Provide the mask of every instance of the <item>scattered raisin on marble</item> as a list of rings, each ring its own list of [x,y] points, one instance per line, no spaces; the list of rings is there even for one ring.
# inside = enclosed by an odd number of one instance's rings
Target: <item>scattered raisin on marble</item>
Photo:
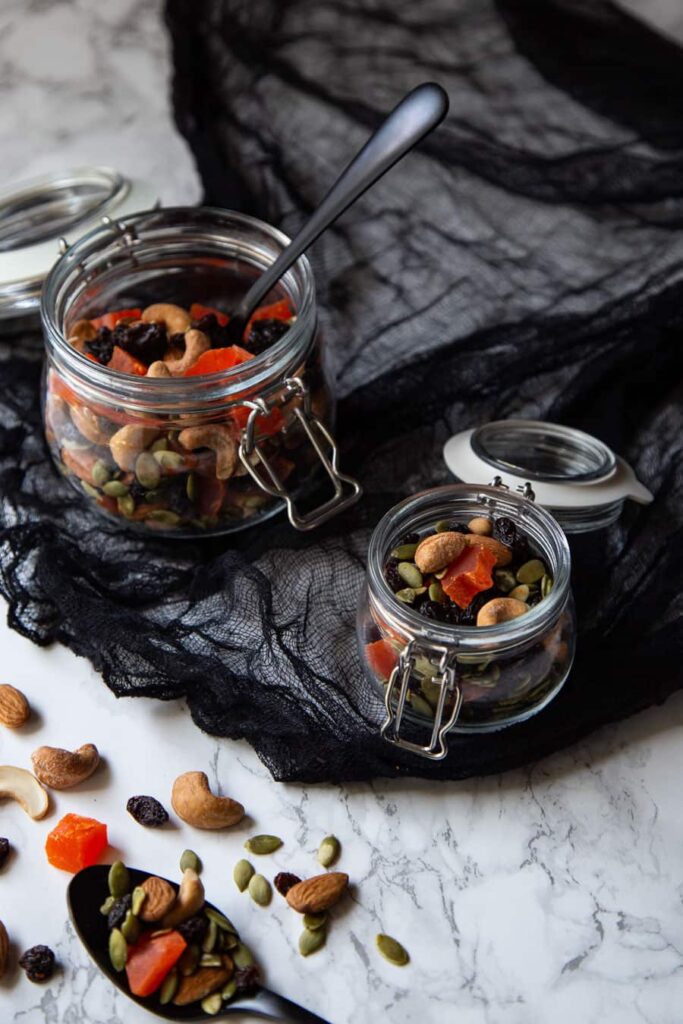
[[[4,866],[10,851],[10,844],[8,839],[0,836],[0,869]]]
[[[29,980],[33,982],[43,982],[49,979],[53,973],[55,961],[55,957],[53,951],[48,947],[44,945],[37,945],[25,951],[19,959],[20,966],[24,969]]]
[[[243,343],[246,349],[256,355],[260,354],[276,343],[289,330],[289,322],[278,319],[265,318],[254,321],[251,326],[247,337]]]
[[[165,824],[169,819],[168,813],[161,803],[155,797],[144,795],[130,797],[127,803],[126,808],[129,814],[140,824],[146,827],[153,828],[157,828]]]
[[[122,924],[131,905],[132,899],[131,894],[128,893],[123,896],[116,899],[107,917],[107,925],[110,930],[117,928]]]
[[[295,885],[300,883],[301,879],[293,873],[285,872],[280,872],[274,876],[274,883],[275,887],[280,894],[285,897],[290,889]]]

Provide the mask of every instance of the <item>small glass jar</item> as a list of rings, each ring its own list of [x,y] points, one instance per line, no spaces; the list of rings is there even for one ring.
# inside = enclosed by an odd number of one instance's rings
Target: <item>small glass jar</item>
[[[554,517],[534,502],[530,487],[523,496],[504,487],[460,484],[432,489],[400,502],[383,517],[372,535],[368,556],[367,581],[358,612],[358,635],[365,674],[378,694],[382,694],[387,714],[380,732],[392,744],[434,760],[446,757],[448,732],[494,731],[529,718],[549,703],[560,691],[570,671],[574,655],[576,626],[570,583],[571,559],[566,537]],[[384,576],[384,566],[391,550],[409,533],[423,533],[441,519],[465,522],[477,516],[511,518],[543,559],[553,580],[551,592],[525,614],[508,622],[486,627],[456,626],[428,619],[396,599]],[[376,641],[380,641],[381,658],[369,654]]]
[[[192,302],[229,311],[257,275],[277,258],[289,240],[277,230],[247,215],[207,208],[179,208],[147,211],[104,223],[67,250],[51,271],[44,286],[41,315],[47,350],[44,392],[44,419],[48,444],[58,467],[97,510],[136,530],[182,536],[225,534],[262,520],[285,507],[295,528],[310,530],[358,500],[360,485],[338,471],[336,446],[330,430],[334,408],[322,372],[314,281],[308,259],[301,257],[265,301],[286,298],[295,314],[286,333],[267,350],[231,369],[202,376],[169,378],[139,377],[114,371],[79,352],[67,340],[73,323],[112,311],[166,302],[189,308]],[[309,494],[316,470],[323,468],[330,492],[312,508]],[[309,501],[305,512],[300,511],[299,500]]]

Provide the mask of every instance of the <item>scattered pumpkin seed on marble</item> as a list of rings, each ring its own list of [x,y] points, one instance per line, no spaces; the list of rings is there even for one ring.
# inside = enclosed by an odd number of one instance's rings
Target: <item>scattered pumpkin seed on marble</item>
[[[316,914],[304,914],[303,921],[304,928],[310,931],[316,931],[327,926],[328,919],[328,915],[326,911]]]
[[[376,946],[381,955],[389,962],[397,966],[404,966],[409,963],[410,958],[408,953],[402,945],[398,941],[387,935],[379,933],[376,937]]]
[[[537,582],[546,574],[545,564],[539,559],[533,559],[523,564],[517,571],[516,575],[518,583],[531,584]]]
[[[179,982],[178,975],[174,968],[167,976],[164,980],[159,991],[159,1001],[161,1005],[165,1005],[172,1000],[177,990]]]
[[[248,891],[253,901],[259,905],[264,907],[270,904],[272,897],[272,889],[270,884],[266,878],[262,875],[257,873],[253,875],[248,884]]]
[[[186,849],[181,855],[179,865],[182,872],[188,869],[194,870],[197,874],[201,873],[202,867],[201,861],[195,852],[190,849]]]
[[[128,949],[126,941],[122,933],[118,928],[113,928],[110,934],[108,948],[110,961],[114,970],[118,972],[122,971],[125,967],[127,959]]]
[[[245,859],[241,859],[236,864],[233,870],[233,878],[237,887],[240,892],[245,892],[251,878],[255,872],[253,867],[250,862]]]
[[[398,562],[397,571],[402,580],[406,583],[408,587],[415,589],[423,587],[423,579],[422,574],[414,563],[406,561]]]
[[[339,856],[341,851],[341,846],[338,839],[333,835],[327,835],[321,842],[318,851],[318,861],[324,867],[329,867],[335,863]]]
[[[264,834],[251,837],[244,843],[245,849],[254,854],[261,855],[265,855],[270,854],[281,847],[283,843],[279,837],[271,835]]]
[[[119,860],[113,863],[110,868],[108,875],[108,883],[109,891],[111,896],[117,898],[121,897],[128,893],[130,889],[130,878],[128,870],[123,862]]]
[[[200,1005],[202,1010],[209,1015],[215,1015],[220,1011],[222,1003],[222,994],[219,992],[209,995],[202,999]]]
[[[301,934],[299,941],[299,951],[302,956],[306,957],[316,952],[324,946],[326,941],[326,931],[323,927],[312,931],[305,928]]]

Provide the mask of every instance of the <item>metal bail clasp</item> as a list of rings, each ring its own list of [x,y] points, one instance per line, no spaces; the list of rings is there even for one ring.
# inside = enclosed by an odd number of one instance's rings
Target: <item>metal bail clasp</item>
[[[448,750],[446,735],[455,723],[460,713],[463,699],[461,689],[457,684],[455,667],[451,662],[454,657],[453,650],[445,647],[430,647],[441,655],[437,672],[430,680],[440,688],[430,740],[426,746],[406,740],[399,734],[409,690],[409,683],[415,668],[416,639],[411,639],[401,653],[398,664],[391,674],[385,692],[385,704],[387,716],[380,729],[381,736],[391,744],[433,760],[440,760],[447,756]],[[448,694],[452,694],[454,699],[448,718],[444,723],[444,710]],[[398,688],[398,692],[395,700],[395,693]]]
[[[262,399],[244,402],[251,410],[248,420],[241,437],[239,452],[241,462],[259,487],[268,494],[285,502],[289,520],[296,529],[304,531],[317,527],[356,502],[362,494],[362,488],[356,480],[340,472],[338,465],[338,449],[333,437],[322,423],[312,412],[310,394],[306,385],[298,376],[285,380],[287,395],[280,404],[285,404],[292,397],[298,397],[302,400],[301,405],[294,408],[293,412],[305,434],[315,451],[334,489],[334,495],[318,507],[304,514],[297,512],[293,497],[287,490],[271,462],[256,439],[257,417],[268,415],[274,408]],[[258,465],[253,465],[250,459],[254,454],[258,457]]]

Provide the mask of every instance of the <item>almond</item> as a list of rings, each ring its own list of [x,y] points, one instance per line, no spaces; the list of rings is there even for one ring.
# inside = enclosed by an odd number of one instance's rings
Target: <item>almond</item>
[[[487,549],[496,556],[495,568],[500,568],[509,564],[512,560],[513,555],[511,549],[499,541],[491,537],[474,534],[463,535],[464,543],[470,546],[476,545]]]
[[[5,927],[2,921],[0,921],[0,980],[6,972],[9,956],[9,938]]]
[[[37,778],[45,785],[58,790],[67,789],[87,779],[95,770],[99,763],[99,753],[94,744],[86,744],[72,752],[62,748],[43,746],[37,748],[31,756],[34,772]]]
[[[303,914],[307,913],[316,914],[328,909],[338,902],[348,887],[348,874],[341,872],[329,872],[303,881],[292,887],[287,893],[286,898],[289,905],[298,912]]]
[[[466,545],[466,537],[462,534],[456,532],[446,531],[428,537],[421,541],[416,550],[414,559],[416,564],[422,573],[438,572],[459,557]]]
[[[175,1006],[184,1006],[199,1001],[216,991],[228,982],[234,973],[234,965],[232,959],[226,955],[222,955],[223,967],[201,967],[191,975],[182,977],[173,1000]]]
[[[176,899],[175,891],[168,881],[155,876],[150,876],[140,885],[146,894],[139,917],[146,922],[155,922],[160,920],[172,907]]]
[[[0,723],[8,728],[15,729],[23,725],[30,716],[30,708],[27,700],[23,693],[9,684],[0,684]]]

